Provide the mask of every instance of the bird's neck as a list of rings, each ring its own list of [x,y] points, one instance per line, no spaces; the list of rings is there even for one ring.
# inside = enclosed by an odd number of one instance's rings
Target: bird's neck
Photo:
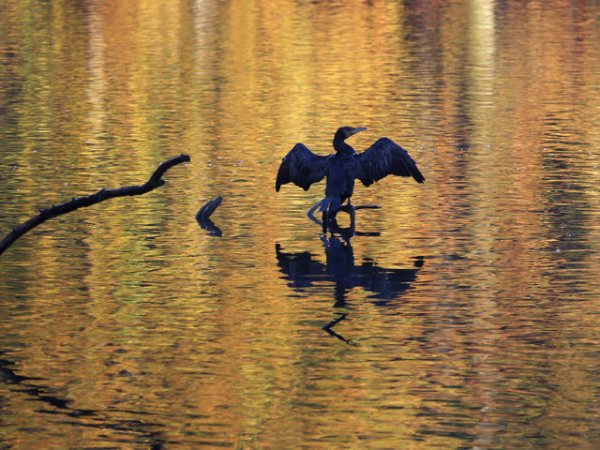
[[[339,153],[337,154],[354,154],[355,152],[353,148],[349,145],[342,139],[337,137],[334,138],[333,145],[334,149]]]

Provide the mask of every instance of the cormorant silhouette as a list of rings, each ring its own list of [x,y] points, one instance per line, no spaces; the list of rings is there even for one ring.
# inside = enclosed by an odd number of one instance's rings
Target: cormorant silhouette
[[[380,138],[368,149],[359,155],[345,140],[355,134],[366,129],[345,126],[338,129],[333,140],[333,146],[337,153],[326,156],[318,156],[301,143],[296,144],[292,149],[283,159],[278,171],[275,190],[279,191],[281,185],[292,182],[305,190],[309,189],[312,184],[318,182],[327,176],[325,192],[326,197],[321,201],[320,209],[324,214],[324,227],[333,216],[340,210],[343,202],[347,200],[349,207],[354,188],[354,180],[359,179],[364,185],[368,186],[390,174],[413,178],[419,183],[423,183],[425,179],[406,150],[388,138]]]

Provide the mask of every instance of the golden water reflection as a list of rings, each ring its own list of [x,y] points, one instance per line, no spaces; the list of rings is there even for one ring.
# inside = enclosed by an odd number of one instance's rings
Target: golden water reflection
[[[170,170],[167,185],[145,196],[111,201],[56,219],[21,239],[1,258],[0,441],[16,448],[126,447],[131,448],[272,448],[593,447],[598,441],[598,364],[599,174],[600,62],[598,4],[584,1],[321,2],[93,1],[81,2],[0,2],[0,133],[1,229],[8,230],[41,207],[98,189],[143,182],[160,162],[183,151],[191,155],[191,164]],[[375,266],[390,276],[421,264],[403,289],[374,290],[335,279],[318,231],[303,214],[322,194],[322,185],[307,192],[288,186],[274,193],[274,176],[281,157],[299,140],[321,154],[330,151],[333,132],[340,125],[367,126],[352,142],[360,150],[385,134],[408,148],[428,179],[422,187],[403,179],[387,179],[368,189],[357,188],[355,203],[379,203],[383,209],[359,213],[359,230],[381,234],[352,238],[352,267]],[[318,274],[305,286],[282,268],[276,248],[309,257]],[[218,194],[226,199],[213,218],[223,230],[223,238],[208,237],[192,219],[200,204]],[[333,328],[349,345],[320,329],[343,311],[350,315]]]

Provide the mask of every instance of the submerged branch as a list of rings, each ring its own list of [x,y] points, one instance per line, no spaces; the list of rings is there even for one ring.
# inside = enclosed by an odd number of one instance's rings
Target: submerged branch
[[[76,210],[80,208],[91,206],[95,204],[115,197],[141,195],[153,190],[158,187],[162,186],[165,182],[162,178],[166,171],[172,167],[179,164],[190,161],[190,156],[182,154],[162,163],[154,172],[150,177],[147,182],[141,185],[128,186],[114,189],[101,189],[95,193],[87,196],[73,198],[72,200],[47,208],[39,209],[40,213],[23,223],[17,226],[0,241],[0,255],[20,237],[32,229],[50,219]]]
[[[200,226],[202,228],[207,231],[210,235],[215,236],[222,236],[222,232],[220,228],[214,224],[210,218],[210,215],[221,205],[223,198],[220,196],[208,201],[205,205],[202,206],[196,215],[196,220]]]

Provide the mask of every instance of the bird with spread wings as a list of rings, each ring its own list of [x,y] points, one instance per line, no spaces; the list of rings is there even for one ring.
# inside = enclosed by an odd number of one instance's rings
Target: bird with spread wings
[[[333,146],[337,153],[326,156],[318,156],[301,143],[296,144],[288,154],[283,158],[277,174],[276,187],[278,192],[283,184],[293,183],[305,190],[309,189],[312,184],[320,181],[326,177],[325,197],[321,202],[320,210],[324,212],[324,225],[328,218],[334,217],[342,206],[343,202],[347,200],[350,206],[350,199],[353,193],[355,179],[360,180],[366,187],[389,175],[394,175],[413,178],[417,183],[423,183],[425,179],[412,158],[404,148],[387,138],[380,138],[372,146],[362,153],[357,153],[345,140],[355,134],[366,129],[347,127],[338,128],[333,141]]]

